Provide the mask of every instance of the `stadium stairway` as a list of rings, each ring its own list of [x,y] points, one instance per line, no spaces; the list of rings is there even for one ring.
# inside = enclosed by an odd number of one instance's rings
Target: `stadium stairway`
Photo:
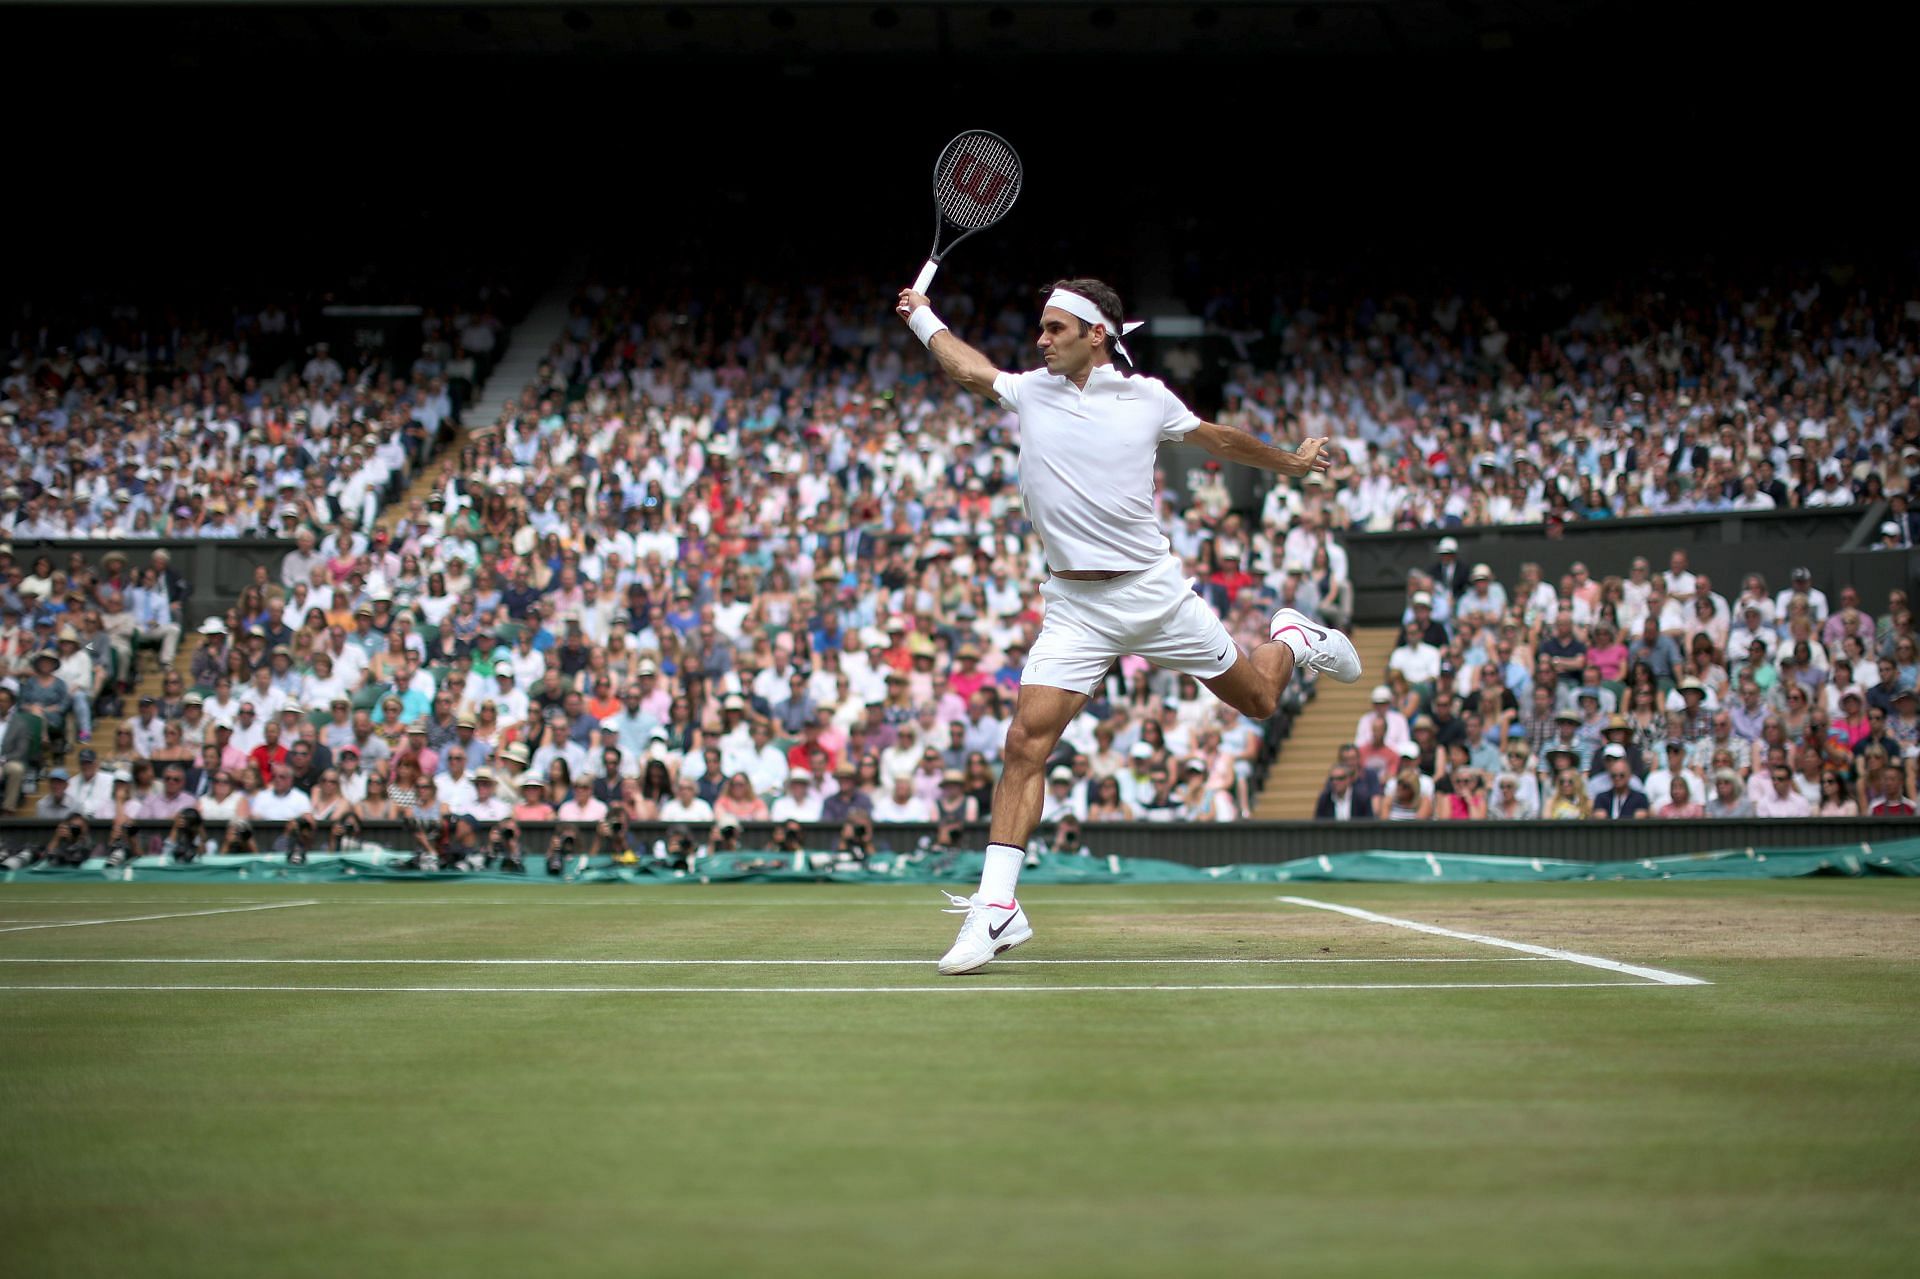
[[[439,486],[441,473],[447,462],[457,458],[472,431],[497,424],[506,403],[525,389],[566,329],[571,302],[586,274],[584,263],[576,263],[560,273],[559,277],[531,307],[525,318],[513,328],[506,352],[491,372],[475,400],[465,408],[455,439],[439,456],[415,474],[401,500],[388,506],[376,523],[388,529],[416,501],[423,501]]]
[[[1254,802],[1255,820],[1308,820],[1340,746],[1351,741],[1355,723],[1369,708],[1372,689],[1380,683],[1397,634],[1392,627],[1359,627],[1350,633],[1366,672],[1351,686],[1327,678],[1320,679],[1314,698],[1296,719]]]
[[[93,725],[91,744],[104,761],[111,757],[115,731],[123,723],[137,716],[140,698],[149,695],[157,698],[162,695],[164,671],[159,665],[156,650],[148,648],[136,652],[137,674],[132,691],[122,697],[124,717],[96,718]],[[55,756],[50,749],[43,760],[43,771],[62,766],[71,774],[77,766],[77,752],[82,747],[75,732],[68,732],[65,755]],[[182,636],[175,667],[184,675],[189,670],[192,656],[204,638],[195,631]],[[31,816],[38,799],[46,791],[43,778],[34,789],[23,793],[20,807],[9,814],[0,815]]]

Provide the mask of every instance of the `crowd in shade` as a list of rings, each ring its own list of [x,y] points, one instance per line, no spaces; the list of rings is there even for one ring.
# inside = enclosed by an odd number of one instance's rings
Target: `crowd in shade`
[[[1920,304],[1910,292],[1874,288],[1859,272],[1837,269],[1722,278],[1706,270],[1644,274],[1629,284],[1536,283],[1469,295],[1446,285],[1414,292],[1337,279],[1266,276],[1244,270],[1202,274],[1231,289],[1195,288],[1192,301],[1235,345],[1218,382],[1223,420],[1284,439],[1329,435],[1345,456],[1321,490],[1335,529],[1374,530],[1605,520],[1627,516],[1848,506],[1906,496],[1920,463]],[[1212,384],[1197,350],[1178,353],[1187,375]]]
[[[859,284],[695,295],[598,285],[584,288],[546,362],[503,412],[432,464],[430,494],[395,507],[334,498],[336,445],[380,453],[361,432],[425,432],[417,405],[447,367],[330,372],[317,349],[284,385],[285,427],[244,419],[215,430],[212,393],[190,432],[151,431],[146,470],[215,493],[270,488],[254,500],[295,547],[179,649],[163,697],[79,757],[88,816],[162,815],[188,795],[203,814],[471,818],[470,832],[497,821],[676,822],[715,844],[754,821],[950,824],[985,817],[1047,566],[1018,502],[1018,421],[1000,406],[952,391],[890,315],[891,290]],[[1342,537],[1360,529],[1597,518],[1681,509],[1751,510],[1890,498],[1890,545],[1912,540],[1908,474],[1920,460],[1913,313],[1841,283],[1821,279],[1779,288],[1532,299],[1525,306],[1399,295],[1331,303],[1314,293],[1208,305],[1248,357],[1221,384],[1226,419],[1281,440],[1330,434],[1341,454],[1328,484],[1280,484],[1240,511],[1218,470],[1158,500],[1172,549],[1245,647],[1257,646],[1282,603],[1346,627],[1355,604]],[[1507,772],[1535,812],[1558,803],[1555,741],[1570,713],[1583,804],[1601,804],[1617,745],[1632,746],[1630,793],[1661,787],[1669,743],[1719,742],[1687,775],[1686,806],[1715,803],[1705,779],[1733,771],[1743,797],[1780,751],[1795,786],[1832,770],[1859,811],[1890,810],[1913,795],[1911,711],[1891,695],[1912,678],[1912,625],[1903,600],[1875,600],[1869,635],[1825,636],[1829,613],[1788,586],[1731,602],[1674,567],[1602,581],[1479,583],[1445,566],[1409,611],[1424,637],[1396,653],[1382,703],[1388,737],[1360,732],[1347,780],[1393,788],[1385,812],[1459,816],[1453,753],[1485,777],[1489,812]],[[1041,838],[1085,821],[1235,821],[1249,814],[1270,727],[1241,718],[1192,681],[1129,659],[1114,666],[1051,760]],[[129,621],[99,609],[109,570],[28,562],[0,593],[18,681],[64,651],[63,626],[108,670],[114,642],[179,645],[178,592],[163,565],[122,562],[111,588],[149,602]],[[34,384],[7,437],[45,473],[15,510],[69,512],[98,476],[67,458],[76,430],[102,448],[128,447],[96,417],[114,397],[92,390],[93,418]],[[1006,368],[1029,365],[1037,294],[997,287],[942,295],[947,322]],[[1841,770],[1829,740],[1849,687],[1888,703],[1881,752]],[[1713,737],[1714,715],[1741,701],[1745,678],[1783,705],[1766,751]],[[1181,345],[1162,344],[1154,371],[1193,391],[1206,371]],[[1768,663],[1754,667],[1744,603],[1765,594]],[[1605,656],[1538,676],[1541,657],[1569,642]],[[314,405],[352,394],[368,406],[315,427]],[[1654,641],[1629,603],[1660,591]],[[1702,606],[1725,616],[1721,632],[1688,629]],[[311,450],[284,443],[301,412]],[[1658,661],[1610,660],[1651,641]],[[1300,678],[1286,710],[1313,695]]]
[[[1635,556],[1624,573],[1597,577],[1581,562],[1555,582],[1530,563],[1504,583],[1485,564],[1462,565],[1454,539],[1443,538],[1432,568],[1412,574],[1401,633],[1382,682],[1331,771],[1316,808],[1321,819],[1368,816],[1397,820],[1913,816],[1920,791],[1920,643],[1909,598],[1901,589],[1868,607],[1851,585],[1830,600],[1804,566],[1779,583],[1756,571],[1726,586],[1692,570],[1686,551],[1673,550],[1663,564]]]
[[[16,321],[6,341],[0,389],[0,537],[18,540],[278,537],[344,520],[365,528],[442,431],[453,427],[505,344],[506,327],[495,306],[509,300],[502,289],[486,286],[472,300],[426,311],[420,321],[420,352],[403,369],[316,337],[318,316],[281,302],[209,305],[205,314],[119,304],[43,322]]]

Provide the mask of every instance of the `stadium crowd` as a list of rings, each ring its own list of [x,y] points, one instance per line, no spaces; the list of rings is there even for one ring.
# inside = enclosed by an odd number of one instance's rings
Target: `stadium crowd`
[[[257,478],[247,528],[278,528],[296,547],[199,632],[185,670],[175,661],[183,588],[166,565],[8,563],[0,604],[7,682],[56,737],[74,715],[79,772],[50,782],[35,811],[110,822],[127,816],[231,818],[312,816],[316,821],[469,818],[460,840],[505,820],[580,823],[604,840],[620,823],[674,822],[717,847],[747,822],[841,822],[844,831],[984,817],[1047,566],[1019,511],[1017,423],[999,407],[948,392],[865,285],[696,299],[590,285],[531,385],[433,468],[431,496],[383,509],[394,483],[348,490],[345,468],[435,432],[438,367],[333,374],[320,351],[256,411],[211,373],[186,431],[148,410],[144,434],[106,430],[118,391],[46,391],[32,366],[7,438],[36,478],[11,527],[101,507],[93,455],[162,488],[181,530]],[[1345,452],[1330,484],[1273,488],[1257,513],[1238,511],[1215,471],[1180,504],[1163,484],[1159,507],[1174,551],[1244,644],[1264,642],[1268,615],[1284,602],[1346,627],[1354,606],[1340,535],[1349,530],[1728,509],[1893,499],[1893,543],[1916,531],[1903,503],[1920,445],[1911,315],[1812,286],[1681,311],[1654,297],[1597,301],[1548,331],[1506,334],[1486,308],[1458,302],[1279,306],[1248,349],[1272,351],[1273,368],[1239,367],[1225,389],[1227,419],[1282,439],[1331,434]],[[1829,698],[1817,733],[1788,707],[1778,718],[1790,774],[1807,779],[1848,692],[1828,674],[1845,658],[1863,700],[1911,687],[1912,622],[1903,600],[1884,602],[1869,635],[1823,638],[1829,615],[1789,590],[1766,598],[1769,665],[1753,668],[1743,599],[1721,634],[1687,629],[1694,609],[1735,607],[1670,567],[1665,578],[1636,570],[1604,601],[1600,581],[1516,582],[1497,613],[1455,567],[1408,609],[1424,638],[1395,652],[1380,742],[1363,725],[1347,781],[1403,779],[1401,736],[1414,740],[1412,815],[1457,807],[1450,766],[1456,728],[1494,803],[1505,771],[1538,811],[1560,802],[1555,739],[1568,712],[1586,804],[1625,745],[1639,787],[1661,783],[1670,734],[1692,753],[1749,674],[1762,696]],[[1135,660],[1118,663],[1066,736],[1048,775],[1045,836],[1106,820],[1231,821],[1247,814],[1268,735],[1192,682]],[[1027,362],[1034,299],[1006,289],[942,300],[949,321],[1003,366]],[[107,742],[88,741],[76,689],[97,699],[140,641],[160,645],[166,688]],[[1863,812],[1912,798],[1911,737],[1873,782],[1849,774],[1849,798]],[[1706,807],[1705,774],[1772,775],[1750,746],[1693,762],[1685,799]],[[1645,629],[1627,602],[1660,590],[1655,661],[1612,663]],[[1606,659],[1535,671],[1570,644],[1598,647]],[[33,762],[8,755],[9,809]],[[1891,683],[1864,669],[1890,643]],[[1912,719],[1890,700],[1890,742]],[[1640,717],[1622,740],[1605,716]],[[1193,370],[1170,349],[1170,379]]]
[[[1326,477],[1324,506],[1334,528],[1371,531],[1611,519],[1623,516],[1847,506],[1901,496],[1902,517],[1920,452],[1920,301],[1866,291],[1857,280],[1784,272],[1775,277],[1724,281],[1705,274],[1673,275],[1587,296],[1566,287],[1514,289],[1490,296],[1338,287],[1338,281],[1246,280],[1242,271],[1210,276],[1240,281],[1231,293],[1196,291],[1194,305],[1231,338],[1236,355],[1221,385],[1222,420],[1283,439],[1328,435],[1347,459]],[[1296,514],[1301,497],[1282,492],[1269,499]],[[1200,373],[1198,353],[1185,352],[1185,371]]]
[[[0,387],[0,460],[7,478],[0,492],[0,538],[16,540],[290,537],[298,527],[328,528],[343,519],[366,528],[445,428],[453,427],[504,341],[504,323],[483,302],[426,314],[419,354],[404,370],[302,337],[301,322],[280,302],[223,313],[220,324],[172,315],[144,323],[137,308],[118,308],[77,321],[57,337],[46,327],[15,330]]]
[[[1398,643],[1349,744],[1331,769],[1315,813],[1323,819],[1369,816],[1398,820],[1868,816],[1912,817],[1920,790],[1920,652],[1910,600],[1900,589],[1870,613],[1851,585],[1831,601],[1802,566],[1777,590],[1762,573],[1748,573],[1730,596],[1674,549],[1659,572],[1646,557],[1634,557],[1624,574],[1597,578],[1580,562],[1555,584],[1528,563],[1511,584],[1500,582],[1487,565],[1462,566],[1454,539],[1443,538],[1431,570],[1413,573]]]

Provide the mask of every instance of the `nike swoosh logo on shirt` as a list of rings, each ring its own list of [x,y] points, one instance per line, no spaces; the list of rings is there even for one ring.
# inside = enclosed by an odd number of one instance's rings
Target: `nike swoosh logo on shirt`
[[[1224,660],[1232,645],[1223,648],[1220,654],[1216,655],[1216,661]]]

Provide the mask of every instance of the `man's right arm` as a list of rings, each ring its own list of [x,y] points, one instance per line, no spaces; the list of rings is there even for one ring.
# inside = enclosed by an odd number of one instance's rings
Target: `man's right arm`
[[[985,356],[942,325],[927,340],[928,347],[949,379],[966,389],[985,396],[994,396],[994,384],[1000,372]],[[910,328],[914,327],[914,312],[930,306],[926,295],[905,288],[899,295],[896,313]]]

